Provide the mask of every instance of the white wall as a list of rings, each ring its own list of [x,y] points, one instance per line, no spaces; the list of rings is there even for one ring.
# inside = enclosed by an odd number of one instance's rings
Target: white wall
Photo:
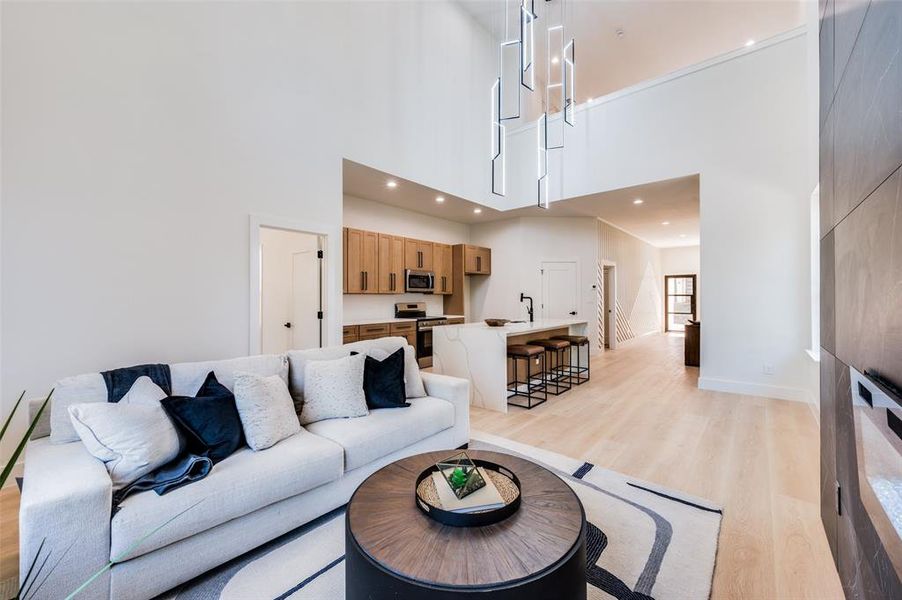
[[[805,34],[803,29],[781,37],[776,43],[762,42],[701,68],[695,68],[658,82],[595,100],[589,108],[576,111],[577,126],[569,131],[564,151],[551,153],[552,198],[572,197],[695,173],[700,173],[700,209],[701,267],[705,279],[701,298],[705,313],[701,352],[701,387],[800,399],[806,397],[801,352],[809,343],[808,197],[811,191],[807,55]],[[532,128],[511,133],[507,143],[509,180],[507,204],[526,205],[534,203],[535,132]],[[765,365],[773,366],[773,374],[765,374]]]
[[[469,225],[435,217],[364,199],[344,195],[343,212],[343,226],[449,244],[468,243],[470,235]],[[393,316],[395,302],[411,302],[426,301],[428,315],[444,315],[443,296],[426,294],[362,295],[343,295],[344,321],[361,320],[372,318],[388,318]]]
[[[19,390],[41,395],[61,376],[144,362],[212,359],[247,354],[249,345],[249,215],[271,215],[302,221],[329,233],[328,256],[341,257],[343,157],[479,202],[489,194],[488,148],[489,90],[494,77],[494,45],[456,2],[327,2],[279,3],[2,3],[2,324],[2,414],[6,413]],[[330,341],[341,339],[341,260],[328,260]]]
[[[472,225],[471,240],[474,244],[490,247],[492,251],[492,275],[488,277],[470,276],[471,319],[478,320],[490,318],[528,319],[527,304],[519,301],[521,291],[534,299],[536,318],[540,318],[542,293],[540,265],[544,261],[567,261],[574,260],[578,263],[580,304],[577,315],[589,321],[589,331],[594,345],[596,330],[596,308],[597,300],[595,287],[596,241],[595,218],[583,218],[529,217]]]
[[[616,280],[616,313],[617,324],[616,337],[618,343],[643,335],[663,331],[663,278],[660,249],[634,236],[603,221],[597,220],[598,258],[608,264],[615,264],[614,276]]]
[[[664,275],[675,275],[692,274],[696,275],[696,319],[701,321],[701,304],[700,300],[701,294],[700,290],[702,285],[700,273],[700,246],[681,247],[665,248],[661,249],[661,258],[662,270]]]

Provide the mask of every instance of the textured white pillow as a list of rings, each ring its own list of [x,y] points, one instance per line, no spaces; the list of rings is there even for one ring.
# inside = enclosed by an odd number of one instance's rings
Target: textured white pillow
[[[280,441],[299,432],[301,427],[294,409],[294,404],[285,382],[280,375],[264,377],[255,374],[243,373],[235,376],[234,389],[236,404],[248,446],[255,451],[268,448]]]
[[[50,439],[51,443],[56,444],[75,442],[80,439],[72,424],[68,408],[74,404],[93,403],[107,403],[108,393],[106,384],[100,373],[91,373],[64,378],[56,382],[50,405],[50,422],[51,430]]]
[[[366,355],[358,354],[333,360],[310,361],[305,365],[304,386],[304,402],[300,417],[303,425],[327,419],[366,416],[368,412],[363,386],[364,367]]]
[[[114,489],[119,489],[162,466],[176,457],[180,449],[180,439],[177,431],[159,402],[166,397],[165,392],[145,376],[138,378],[129,391],[118,403],[96,402],[69,405],[68,409],[73,427],[89,452],[104,463],[110,475]]]

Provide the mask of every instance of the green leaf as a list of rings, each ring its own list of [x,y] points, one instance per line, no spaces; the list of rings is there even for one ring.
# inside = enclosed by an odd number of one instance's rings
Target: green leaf
[[[0,440],[2,440],[14,415],[16,412],[26,392],[23,390],[7,418],[0,433]]]
[[[54,390],[52,389],[42,404],[24,435],[0,475],[0,488],[2,488],[12,471],[20,454],[24,449],[40,418],[51,398],[53,394]]]

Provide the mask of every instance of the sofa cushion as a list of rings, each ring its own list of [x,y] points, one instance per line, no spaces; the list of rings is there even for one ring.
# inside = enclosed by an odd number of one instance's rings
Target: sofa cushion
[[[204,382],[209,372],[213,371],[217,380],[230,391],[234,392],[234,381],[236,374],[241,373],[255,374],[264,377],[278,374],[288,385],[288,361],[286,355],[258,355],[224,360],[171,364],[170,368],[172,383],[172,396],[196,396],[199,389]]]
[[[445,400],[428,396],[409,400],[410,406],[403,409],[384,408],[371,410],[367,416],[350,419],[335,419],[316,422],[307,426],[308,431],[333,441],[344,448],[345,470],[349,471],[431,436],[454,425],[454,409],[451,403]]]
[[[50,441],[55,444],[79,441],[79,437],[71,422],[68,407],[77,404],[107,402],[108,393],[105,381],[100,373],[90,373],[76,376],[67,377],[56,382],[54,386],[54,392],[50,406]]]
[[[304,400],[300,420],[303,425],[327,419],[338,418],[354,418],[365,416],[368,412],[363,386],[365,355],[354,353],[353,355],[329,361],[308,361],[305,367]]]
[[[303,430],[265,450],[255,452],[246,446],[214,466],[208,477],[160,496],[151,491],[135,494],[122,502],[111,523],[111,558],[126,552],[135,542],[176,515],[190,508],[187,513],[166,525],[129,554],[130,558],[142,555],[268,505],[342,477],[343,452],[340,446],[329,440]]]
[[[282,440],[296,434],[301,428],[287,385],[278,375],[263,377],[252,374],[239,374],[235,381],[235,401],[248,446],[255,451],[267,449]]]

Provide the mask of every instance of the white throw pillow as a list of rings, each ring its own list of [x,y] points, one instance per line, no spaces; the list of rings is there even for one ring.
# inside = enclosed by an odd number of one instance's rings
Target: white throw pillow
[[[75,404],[68,407],[72,425],[88,451],[105,464],[113,484],[113,489],[117,490],[164,465],[176,457],[180,449],[180,438],[173,424],[159,403],[167,394],[146,376],[137,379],[127,394],[118,403],[98,402]]]
[[[50,405],[50,424],[51,428],[50,439],[51,443],[56,444],[75,442],[79,440],[79,436],[72,424],[68,408],[74,404],[93,403],[106,403],[108,399],[108,392],[106,384],[100,373],[91,373],[64,378],[56,382]]]
[[[284,380],[278,375],[263,377],[255,374],[243,373],[235,376],[234,385],[234,392],[236,404],[248,446],[256,451],[268,448],[280,441],[299,432],[301,427],[294,409],[294,404]]]
[[[303,425],[327,419],[366,416],[368,412],[363,386],[364,367],[366,355],[358,354],[333,360],[308,361],[305,367],[304,384],[304,402],[300,417]]]

